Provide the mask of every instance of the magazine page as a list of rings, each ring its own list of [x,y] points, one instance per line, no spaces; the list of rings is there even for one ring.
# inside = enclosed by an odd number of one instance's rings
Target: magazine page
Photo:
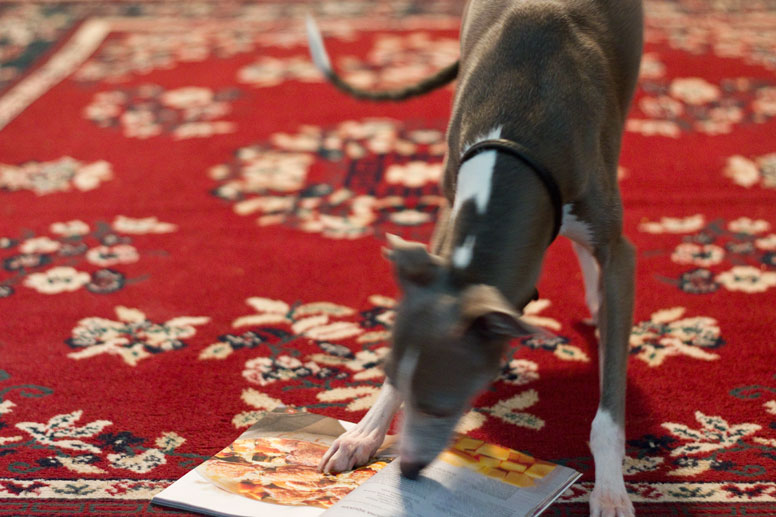
[[[394,437],[389,437],[378,451],[378,456],[363,467],[335,475],[322,474],[317,471],[317,465],[335,438],[353,424],[326,417],[289,408],[279,408],[266,415],[227,447],[153,498],[154,503],[213,515],[234,516],[248,515],[285,516],[311,516],[319,514],[373,475],[395,457],[391,447]]]
[[[468,516],[485,511],[500,515],[516,516],[537,515],[580,476],[575,471],[539,460],[517,451],[467,437],[461,436],[413,481],[401,478],[398,462],[389,463],[396,457],[391,436],[378,452],[378,457],[363,467],[335,475],[322,474],[316,470],[319,461],[334,439],[352,424],[313,414],[282,408],[269,413],[231,444],[156,496],[152,503],[223,517],[246,517],[259,514],[265,517],[370,516],[390,517],[411,516],[415,517]]]
[[[571,469],[541,461],[520,452],[466,437],[460,437],[455,444],[425,469],[415,481],[401,477],[398,461],[392,463],[323,514],[324,517],[399,517],[403,516],[422,517],[467,517],[484,514],[515,517],[538,515],[580,477],[579,473]]]
[[[285,506],[266,503],[225,491],[200,475],[195,468],[153,498],[152,503],[194,512],[220,517],[254,517],[258,515],[265,517],[319,517],[324,510],[318,507]]]

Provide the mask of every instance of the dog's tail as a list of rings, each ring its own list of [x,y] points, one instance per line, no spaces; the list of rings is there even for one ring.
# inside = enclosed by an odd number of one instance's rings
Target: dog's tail
[[[348,83],[339,76],[333,69],[320,32],[318,27],[312,16],[308,15],[306,22],[308,41],[312,58],[315,65],[335,87],[356,98],[377,101],[399,101],[428,93],[451,82],[457,77],[459,66],[458,60],[429,77],[415,84],[398,89],[374,91],[360,89]]]

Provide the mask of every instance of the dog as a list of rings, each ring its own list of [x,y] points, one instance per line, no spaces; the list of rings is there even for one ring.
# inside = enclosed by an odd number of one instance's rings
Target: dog
[[[634,298],[635,249],[622,233],[622,206],[616,177],[624,123],[635,90],[643,44],[643,10],[640,0],[470,0],[462,16],[460,59],[417,85],[393,91],[363,91],[348,84],[333,70],[315,21],[308,17],[308,39],[315,64],[335,86],[356,97],[375,100],[400,100],[431,91],[457,78],[441,187],[448,204],[441,211],[429,247],[389,235],[386,256],[392,261],[402,294],[392,332],[392,348],[385,364],[386,380],[374,405],[356,427],[336,440],[318,466],[324,472],[344,471],[366,462],[383,441],[393,417],[403,403],[399,458],[402,475],[413,478],[445,448],[459,419],[470,408],[473,398],[496,377],[510,340],[536,331],[521,320],[522,308],[534,297],[545,251],[558,234],[570,239],[581,266],[587,307],[599,333],[600,402],[591,426],[590,446],[595,462],[595,485],[590,497],[590,513],[596,517],[625,517],[635,515],[623,481],[626,371]]]

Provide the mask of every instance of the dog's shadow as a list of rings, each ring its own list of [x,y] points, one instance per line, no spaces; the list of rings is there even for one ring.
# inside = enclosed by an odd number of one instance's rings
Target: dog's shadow
[[[575,344],[586,351],[590,358],[584,364],[562,361],[551,368],[543,369],[540,378],[519,388],[537,390],[541,397],[541,408],[530,406],[524,410],[529,413],[535,413],[550,425],[532,431],[521,428],[507,429],[498,441],[503,445],[538,453],[542,459],[567,465],[582,471],[592,471],[592,459],[588,447],[590,425],[598,407],[600,395],[599,376],[598,340],[595,327],[581,321],[571,323],[575,333]],[[654,400],[649,397],[642,386],[629,375],[626,390],[626,440],[641,437],[645,428],[653,428],[660,423],[654,421]],[[502,388],[494,385],[475,403],[475,407],[490,407],[503,396]],[[527,357],[518,350],[514,358]],[[555,438],[548,442],[547,431]],[[554,408],[555,412],[548,412],[546,408]],[[634,366],[631,358],[629,368]]]
[[[636,416],[643,417],[650,414],[650,407],[648,399],[639,385],[633,381],[632,375],[627,377],[626,400],[626,411],[629,422],[633,422],[632,416]],[[596,334],[596,327],[582,321],[577,321],[572,324],[572,328],[584,339],[587,344],[587,349],[591,351],[595,357],[591,357],[591,367],[595,378],[598,379],[598,354],[599,340]],[[629,353],[629,369],[631,364],[632,357]],[[597,386],[595,386],[595,393],[597,393]]]

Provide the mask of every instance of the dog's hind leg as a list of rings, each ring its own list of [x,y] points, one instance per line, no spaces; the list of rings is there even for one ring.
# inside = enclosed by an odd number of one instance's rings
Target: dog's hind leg
[[[634,248],[622,235],[611,242],[597,250],[596,256],[601,267],[602,306],[598,320],[600,333],[599,366],[601,395],[598,410],[592,424],[590,444],[595,463],[595,486],[590,498],[591,517],[632,517],[635,512],[627,494],[623,478],[626,374],[629,351],[629,338],[632,326],[634,290],[635,256]]]
[[[585,245],[572,240],[572,245],[578,259],[582,273],[584,282],[586,303],[590,312],[590,319],[585,322],[597,326],[601,300],[600,268],[590,249]]]
[[[342,472],[364,464],[371,458],[383,442],[392,420],[402,401],[399,392],[386,379],[375,403],[357,425],[337,438],[321,460],[318,467],[319,471],[326,473]]]

